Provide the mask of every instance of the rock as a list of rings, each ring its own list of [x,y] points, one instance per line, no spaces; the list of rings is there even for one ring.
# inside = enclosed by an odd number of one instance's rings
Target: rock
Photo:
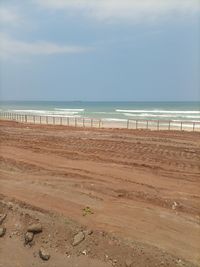
[[[83,250],[82,253],[82,254],[86,256],[87,254],[87,250]]]
[[[43,260],[48,261],[50,257],[50,256],[49,252],[44,249],[45,248],[40,248],[39,253],[40,258]]]
[[[81,243],[85,238],[85,235],[82,231],[80,232],[74,236],[73,244],[71,245],[75,246]]]
[[[38,233],[42,232],[42,226],[39,222],[38,224],[33,224],[28,227],[27,232],[31,232],[35,234]]]
[[[132,260],[128,259],[125,261],[125,266],[127,267],[131,267],[132,265]]]
[[[2,224],[5,219],[7,215],[8,214],[0,214],[0,226]]]
[[[6,232],[6,228],[2,227],[0,229],[0,237],[3,237],[4,236]]]
[[[33,239],[34,238],[34,234],[31,232],[27,232],[25,235],[25,244],[26,244],[30,243]]]

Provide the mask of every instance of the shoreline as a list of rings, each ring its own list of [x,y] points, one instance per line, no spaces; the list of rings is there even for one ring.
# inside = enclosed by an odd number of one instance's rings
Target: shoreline
[[[158,130],[168,130],[187,131],[200,132],[200,121],[178,121],[169,120],[171,121],[159,120],[140,120],[128,119],[126,120],[108,119],[80,118],[78,117],[44,115],[46,116],[25,114],[10,113],[6,112],[0,112],[0,119],[4,120],[15,121],[23,123],[37,124],[42,125],[58,125],[78,127],[95,128],[106,128],[135,129]]]

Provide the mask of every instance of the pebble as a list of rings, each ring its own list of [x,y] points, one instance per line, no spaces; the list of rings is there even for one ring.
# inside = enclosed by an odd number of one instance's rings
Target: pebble
[[[80,232],[74,236],[74,239],[72,245],[75,246],[81,243],[85,238],[85,235],[82,231]]]
[[[3,237],[4,236],[6,232],[6,228],[2,227],[0,229],[0,237]]]
[[[34,234],[31,232],[27,232],[25,235],[25,244],[26,244],[30,243],[33,239],[34,238]]]
[[[45,248],[40,248],[39,253],[40,258],[43,260],[48,261],[50,257],[50,256],[49,252],[44,249]]]
[[[39,222],[38,224],[33,224],[28,227],[27,232],[31,232],[35,234],[38,233],[42,232],[42,226]]]

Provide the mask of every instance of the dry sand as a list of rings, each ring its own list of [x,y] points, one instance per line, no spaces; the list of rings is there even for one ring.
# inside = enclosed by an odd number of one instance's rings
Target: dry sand
[[[1,167],[0,172],[0,213],[9,213],[4,223],[7,229],[6,235],[0,239],[0,266],[4,267],[52,266],[124,266],[127,259],[132,262],[132,266],[142,267],[149,266],[200,266],[200,133],[134,130],[68,128],[63,126],[27,125],[11,122],[1,121],[0,146]],[[22,245],[23,236],[28,223],[39,219],[45,227],[42,234],[37,236],[33,245],[28,249]],[[74,234],[82,229],[93,229],[94,233],[86,238],[80,245],[74,248],[71,244]],[[42,244],[50,250],[51,258],[47,263],[42,263],[38,256],[37,251]],[[82,210],[89,206],[88,213]],[[8,258],[11,250],[13,256]]]

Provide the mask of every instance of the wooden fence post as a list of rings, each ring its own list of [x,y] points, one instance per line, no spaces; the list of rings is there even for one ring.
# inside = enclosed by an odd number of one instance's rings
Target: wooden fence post
[[[148,119],[147,122],[146,129],[148,129]]]
[[[181,132],[182,130],[182,120],[181,122]]]
[[[129,118],[127,121],[127,129],[129,129]]]
[[[195,122],[193,122],[193,133],[195,130]]]
[[[172,129],[171,128],[171,121],[169,121],[168,130]]]
[[[136,120],[136,129],[138,129],[138,120]]]
[[[157,122],[157,130],[159,130],[159,119]]]
[[[67,124],[69,127],[69,117],[67,117]]]

